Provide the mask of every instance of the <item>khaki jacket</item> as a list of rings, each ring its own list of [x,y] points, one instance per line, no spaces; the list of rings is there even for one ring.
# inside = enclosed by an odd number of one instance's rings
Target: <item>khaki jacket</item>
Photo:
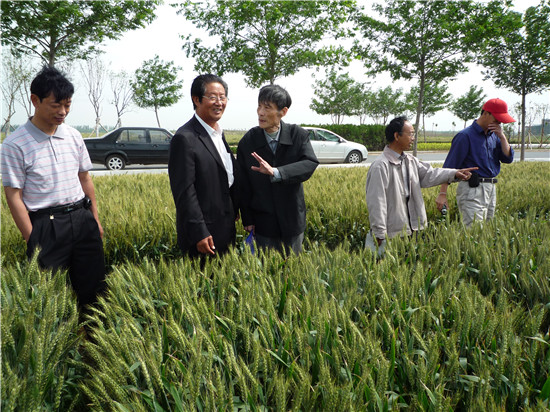
[[[427,218],[421,188],[436,186],[445,183],[453,183],[457,169],[434,168],[426,162],[422,162],[407,152],[403,162],[408,168],[409,179],[408,183],[410,195],[407,202],[402,175],[401,162],[398,154],[386,146],[383,152],[373,163],[369,169],[366,185],[366,198],[371,230],[377,239],[391,238],[404,232],[409,235],[414,231],[425,229]]]

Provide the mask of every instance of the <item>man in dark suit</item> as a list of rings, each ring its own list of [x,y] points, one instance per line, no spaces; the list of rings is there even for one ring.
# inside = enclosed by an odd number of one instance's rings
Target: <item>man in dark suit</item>
[[[228,86],[219,76],[205,74],[194,79],[191,89],[191,94],[195,115],[177,131],[171,142],[168,169],[171,188],[176,207],[176,219],[178,243],[183,253],[192,257],[213,255],[226,252],[231,244],[235,242],[235,222],[237,214],[235,187],[236,163],[218,123],[224,112],[227,102]]]
[[[242,220],[245,230],[254,233],[257,245],[264,248],[273,248],[285,253],[291,250],[296,254],[301,252],[306,224],[306,210],[302,183],[310,178],[319,163],[315,155],[306,130],[294,124],[287,124],[281,121],[288,111],[292,100],[286,90],[276,85],[267,85],[260,90],[257,109],[259,125],[248,131],[238,144],[237,159],[242,175],[240,187],[240,196]]]

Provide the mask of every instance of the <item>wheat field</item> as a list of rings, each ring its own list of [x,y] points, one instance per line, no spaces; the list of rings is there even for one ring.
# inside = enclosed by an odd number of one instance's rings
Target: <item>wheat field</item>
[[[492,221],[465,230],[457,216],[453,185],[449,191],[450,212],[446,221],[439,217],[433,202],[439,188],[424,189],[430,226],[417,238],[392,240],[382,261],[362,247],[369,226],[365,197],[366,168],[319,169],[305,185],[308,218],[304,254],[286,259],[274,252],[251,254],[243,241],[244,233],[239,223],[238,243],[228,255],[208,262],[203,267],[181,256],[176,244],[175,211],[166,175],[141,175],[94,178],[105,235],[106,260],[109,267],[108,290],[87,319],[88,337],[82,335],[74,294],[67,284],[66,275],[39,270],[35,260],[26,262],[25,246],[2,197],[2,266],[1,301],[2,366],[1,409],[17,411],[60,410],[130,411],[337,410],[375,411],[408,410],[536,411],[549,409],[550,389],[550,189],[550,166],[546,163],[520,163],[503,166],[498,185],[497,215]]]

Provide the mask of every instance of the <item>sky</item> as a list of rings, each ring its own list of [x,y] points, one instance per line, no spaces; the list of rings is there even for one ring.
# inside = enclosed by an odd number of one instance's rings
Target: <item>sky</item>
[[[191,83],[198,74],[194,69],[194,59],[186,57],[182,47],[184,41],[180,36],[199,31],[167,3],[157,8],[157,18],[145,28],[125,33],[118,39],[106,41],[101,49],[105,52],[101,55],[102,62],[113,72],[125,71],[131,75],[147,60],[158,54],[161,60],[172,61],[183,70],[178,74],[182,84],[182,98],[173,106],[159,109],[160,126],[174,131],[189,120],[193,114],[190,92]],[[309,108],[314,94],[314,80],[324,78],[324,68],[317,70],[313,69],[302,69],[295,75],[280,79],[276,82],[288,90],[294,102],[284,119],[287,123],[308,124],[332,124],[330,116],[317,114]],[[229,87],[229,101],[220,125],[227,130],[247,130],[257,125],[256,107],[258,90],[246,86],[243,75],[231,73],[223,76]],[[466,93],[471,85],[481,86],[488,98],[498,97],[506,101],[509,107],[520,102],[520,96],[506,90],[496,88],[490,80],[484,80],[479,66],[470,65],[470,70],[449,83],[449,92],[456,98]],[[76,88],[71,111],[66,122],[73,126],[85,125],[94,126],[95,115],[88,97],[87,88],[77,67],[72,67],[69,72]],[[355,61],[345,70],[358,82],[369,82],[374,90],[391,85],[394,89],[401,87],[406,94],[416,82],[399,81],[394,82],[388,74],[380,74],[374,78],[364,75],[365,70],[361,62]],[[461,130],[464,123],[446,109],[425,120],[426,132],[435,131]],[[122,116],[122,126],[157,126],[154,110],[137,108],[134,104],[131,110]],[[103,125],[112,127],[116,122],[116,112],[112,100],[110,85],[107,80],[104,86],[101,119]],[[550,104],[550,90],[541,94],[531,94],[527,96],[527,103]],[[26,121],[26,113],[22,107],[18,107],[11,124],[19,124]],[[540,3],[535,0],[516,0],[518,12]],[[358,117],[345,117],[343,123],[358,123]],[[367,5],[367,0],[358,2]],[[1,110],[5,112],[4,102]]]

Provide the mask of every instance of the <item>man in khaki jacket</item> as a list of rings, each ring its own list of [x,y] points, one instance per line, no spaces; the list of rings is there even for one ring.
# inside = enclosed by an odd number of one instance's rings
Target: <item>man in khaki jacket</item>
[[[478,168],[456,169],[434,168],[430,165],[405,152],[414,141],[415,133],[413,126],[405,117],[399,117],[392,120],[385,129],[387,145],[382,153],[373,163],[369,169],[366,186],[366,198],[371,230],[366,241],[366,246],[373,250],[378,248],[379,254],[383,253],[385,240],[405,233],[409,235],[426,227],[427,219],[421,188],[435,186],[445,183],[451,183],[457,179],[466,180],[470,178],[471,171]]]

